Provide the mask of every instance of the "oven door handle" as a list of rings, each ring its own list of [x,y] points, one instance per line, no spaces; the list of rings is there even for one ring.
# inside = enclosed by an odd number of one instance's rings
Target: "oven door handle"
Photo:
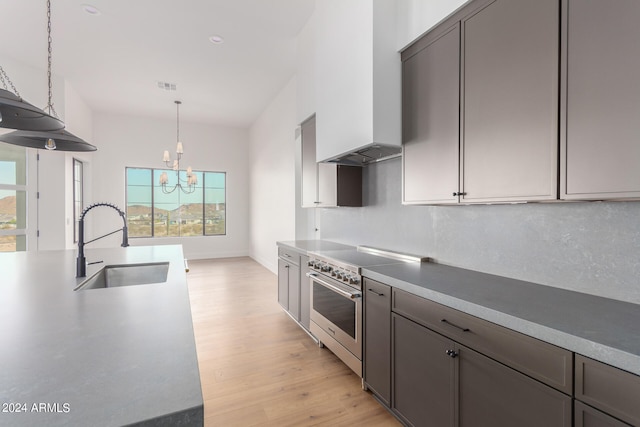
[[[346,291],[336,286],[321,279],[320,278],[317,273],[306,273],[306,276],[310,278],[314,281],[331,290],[347,298],[352,299],[360,298],[362,294],[358,292],[354,293]]]

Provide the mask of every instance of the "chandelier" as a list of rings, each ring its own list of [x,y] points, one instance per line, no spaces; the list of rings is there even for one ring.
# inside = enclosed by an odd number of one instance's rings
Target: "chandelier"
[[[181,101],[176,100],[175,102],[177,110],[177,135],[176,158],[172,161],[168,150],[164,150],[163,160],[167,167],[170,167],[176,174],[176,184],[172,187],[169,186],[169,177],[167,172],[162,172],[159,178],[159,182],[161,186],[163,193],[168,194],[173,193],[176,189],[180,189],[183,193],[188,194],[192,193],[195,191],[198,180],[196,174],[192,173],[192,168],[188,167],[186,171],[186,180],[181,178],[180,163],[183,153],[183,145],[180,141],[179,112]]]

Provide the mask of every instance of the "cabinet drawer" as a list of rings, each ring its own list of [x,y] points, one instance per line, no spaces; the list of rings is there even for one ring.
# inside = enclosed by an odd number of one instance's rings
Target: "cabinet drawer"
[[[640,407],[639,403],[640,389],[640,377],[591,359],[576,354],[575,367],[575,376],[576,380],[575,395],[576,399],[580,400],[613,416],[633,425],[640,425]]]
[[[393,311],[413,320],[458,342],[505,364],[523,373],[567,394],[572,394],[573,376],[573,356],[571,352],[539,340],[431,301],[394,288],[392,304]]]
[[[628,427],[629,425],[618,420],[600,411],[578,401],[574,399],[574,416],[575,420],[574,425],[576,427]]]
[[[300,258],[300,254],[297,252],[293,250],[283,247],[278,247],[278,255],[282,258],[293,264],[298,265],[299,265]]]

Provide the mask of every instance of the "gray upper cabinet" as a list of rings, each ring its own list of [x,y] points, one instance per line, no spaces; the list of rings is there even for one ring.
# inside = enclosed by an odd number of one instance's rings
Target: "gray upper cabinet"
[[[316,124],[315,115],[301,124],[301,171],[302,207],[327,207],[350,206],[355,207],[362,206],[362,168],[353,166],[339,165],[332,163],[316,163]]]
[[[559,0],[497,0],[462,20],[463,47],[462,116],[461,139],[462,145],[461,188],[463,202],[509,202],[557,199],[559,47]]]
[[[563,14],[566,18],[564,31],[567,56],[563,57],[563,74],[566,78],[566,86],[562,92],[562,112],[565,118],[561,132],[561,199],[593,199],[640,198],[640,86],[637,81],[640,74],[640,30],[638,26],[640,19],[640,2],[632,0],[569,0],[564,3],[565,10]]]
[[[317,200],[318,178],[318,173],[316,161],[316,128],[315,117],[312,117],[301,124],[301,183],[302,197],[301,199],[302,207],[314,207]]]
[[[403,52],[403,204],[427,204],[517,202],[558,199],[558,117],[560,0],[478,0],[465,6]]]
[[[403,189],[402,200],[404,204],[437,203],[457,203],[459,198],[453,194],[458,192],[459,132],[459,75],[460,53],[460,27],[457,23],[443,32],[426,37],[403,54]]]

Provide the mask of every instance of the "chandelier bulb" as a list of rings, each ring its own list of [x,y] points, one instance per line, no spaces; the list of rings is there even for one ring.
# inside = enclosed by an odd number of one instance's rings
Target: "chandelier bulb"
[[[182,142],[178,142],[177,144],[176,153],[179,154],[183,154],[183,146]]]
[[[51,138],[48,138],[45,143],[45,148],[48,150],[54,150],[57,148],[56,145],[55,140]]]
[[[169,151],[167,150],[165,150],[163,154],[163,161],[168,162],[171,160],[170,157]]]

